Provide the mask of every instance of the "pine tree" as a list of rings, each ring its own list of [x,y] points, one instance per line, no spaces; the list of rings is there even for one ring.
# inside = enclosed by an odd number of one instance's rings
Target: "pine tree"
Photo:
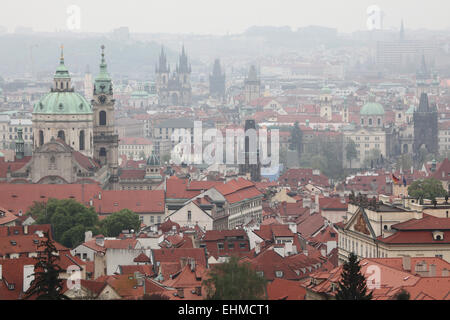
[[[357,257],[354,253],[350,253],[348,262],[343,265],[343,270],[341,275],[341,279],[336,297],[337,300],[372,300],[372,291],[368,295],[365,276],[361,273],[361,269]]]
[[[70,300],[68,297],[61,293],[63,286],[63,282],[66,281],[58,276],[65,271],[56,263],[60,260],[59,256],[55,255],[57,251],[53,240],[51,240],[48,233],[44,233],[44,240],[40,242],[39,247],[45,247],[44,251],[36,258],[38,260],[35,266],[34,280],[31,283],[30,287],[25,294],[25,300],[35,295],[37,300]]]

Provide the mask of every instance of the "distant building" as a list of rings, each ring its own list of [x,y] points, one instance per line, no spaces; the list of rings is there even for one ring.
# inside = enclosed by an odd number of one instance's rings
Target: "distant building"
[[[261,95],[261,87],[260,89],[261,84],[260,80],[258,77],[256,67],[252,64],[249,71],[248,76],[245,81],[244,87],[245,99],[245,103],[248,104],[252,101],[260,97]]]
[[[221,69],[220,60],[216,59],[214,64],[213,71],[209,78],[210,92],[210,96],[217,97],[224,97],[225,95],[225,73],[223,73]]]
[[[252,181],[257,182],[261,180],[261,168],[258,139],[256,129],[257,131],[255,120],[245,120],[245,133],[244,154],[244,163],[239,165],[239,175],[244,176],[249,175]],[[252,134],[249,132],[254,129],[254,137],[257,141],[251,141]]]
[[[430,153],[435,154],[439,151],[438,146],[438,117],[436,105],[429,106],[428,95],[423,92],[420,98],[420,103],[418,109],[414,111],[413,119],[414,123],[414,137],[413,152],[416,157],[418,155],[421,148],[425,147],[429,154]]]
[[[192,90],[190,81],[191,67],[188,61],[184,46],[183,47],[181,56],[174,72],[171,73],[170,66],[167,62],[167,59],[163,48],[161,49],[161,53],[159,59],[159,63],[156,67],[156,75],[157,79],[156,83],[156,87],[159,99],[159,104],[163,106],[172,105],[181,105],[186,106],[191,104]]]

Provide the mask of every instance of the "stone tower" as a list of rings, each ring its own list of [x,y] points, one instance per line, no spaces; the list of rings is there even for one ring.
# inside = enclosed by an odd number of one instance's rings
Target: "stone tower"
[[[108,72],[104,56],[104,46],[102,46],[101,62],[99,75],[95,79],[92,104],[94,116],[94,158],[99,161],[102,166],[108,166],[108,170],[110,175],[110,188],[114,189],[118,189],[118,136],[115,132],[115,123],[113,91],[112,81]]]
[[[219,59],[216,59],[214,64],[213,71],[209,78],[210,92],[210,96],[223,98],[225,95],[225,73],[222,73],[221,67]]]
[[[162,46],[161,51],[159,58],[159,62],[156,66],[155,70],[156,74],[156,82],[157,92],[159,96],[160,104],[163,105],[168,99],[167,95],[168,85],[170,73],[170,68],[167,62],[167,59],[163,48]]]
[[[191,91],[192,93],[190,78],[191,71],[191,67],[188,62],[188,58],[185,52],[184,44],[183,46],[181,56],[180,54],[179,63],[176,69],[176,73],[178,77],[180,89],[179,87],[180,94],[179,92],[179,101],[181,105],[191,105]]]
[[[414,128],[414,136],[413,151],[415,156],[417,156],[421,147],[424,146],[429,153],[438,154],[438,118],[437,109],[435,105],[429,106],[428,96],[425,92],[421,94],[419,107],[414,112],[413,116]]]
[[[257,74],[256,68],[253,64],[250,68],[247,79],[245,81],[245,89],[244,87],[245,95],[245,103],[248,104],[253,100],[258,99],[261,95],[260,88],[261,84]]]
[[[245,121],[245,133],[244,154],[244,158],[245,162],[243,164],[239,164],[239,175],[245,176],[249,174],[252,181],[257,182],[261,181],[261,168],[259,156],[259,143],[257,133],[256,131],[257,129],[255,120],[250,119]],[[248,130],[255,130],[255,135],[256,141],[250,141],[250,135],[247,136]],[[251,144],[256,144],[256,146],[252,148]],[[256,154],[254,153],[256,148]]]

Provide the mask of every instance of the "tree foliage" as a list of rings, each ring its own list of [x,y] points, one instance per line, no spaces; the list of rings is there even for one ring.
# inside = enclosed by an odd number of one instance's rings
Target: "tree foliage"
[[[299,126],[299,123],[300,122],[296,121],[292,129],[291,133],[290,146],[289,145],[290,150],[296,150],[300,156],[302,150],[302,146],[303,134]]]
[[[361,270],[357,256],[353,253],[350,253],[348,261],[344,263],[338,290],[336,297],[337,300],[372,300],[372,292],[367,294],[366,280],[364,276],[361,272]]]
[[[210,273],[210,278],[204,281],[206,288],[208,300],[258,300],[265,299],[266,295],[266,285],[267,281],[253,270],[248,263],[239,263],[238,258],[232,256],[228,262],[215,266]]]
[[[39,247],[45,247],[44,251],[36,259],[38,260],[35,266],[34,280],[31,282],[30,287],[25,294],[25,300],[35,295],[37,300],[71,300],[61,292],[63,288],[63,283],[65,280],[60,278],[60,274],[66,272],[56,263],[61,259],[55,254],[57,250],[53,242],[50,238],[48,233],[44,233],[44,240],[40,242]]]
[[[89,230],[93,231],[94,234],[98,234],[98,216],[93,207],[88,208],[82,204],[72,199],[50,199],[45,203],[36,202],[29,210],[27,214],[32,215],[36,221],[36,224],[51,224],[53,228],[56,241],[69,248],[73,248],[82,243],[84,239],[84,233]]]
[[[140,224],[141,224],[140,220],[139,215],[127,209],[123,209],[110,215],[101,222],[102,231],[105,236],[111,237],[115,237],[119,235],[123,230],[129,230],[133,229],[137,232],[140,228]]]
[[[416,199],[427,199],[432,200],[438,197],[444,197],[448,194],[443,187],[441,182],[439,180],[432,178],[427,179],[419,180],[414,181],[408,188],[408,195]]]

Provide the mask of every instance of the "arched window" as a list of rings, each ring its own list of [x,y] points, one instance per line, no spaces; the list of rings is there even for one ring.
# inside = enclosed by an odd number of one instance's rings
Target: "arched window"
[[[42,146],[44,143],[44,135],[42,130],[40,130],[39,133],[39,146]]]
[[[65,132],[63,130],[59,130],[61,131],[58,131],[58,133],[57,137],[62,140],[65,141]]]
[[[373,122],[372,123],[372,118],[368,118],[370,119],[368,121],[370,126],[371,126]]]
[[[106,155],[107,153],[105,148],[101,148],[99,152],[99,156],[102,157],[106,157]]]
[[[381,120],[382,119],[378,118],[378,126],[381,126]]]
[[[84,130],[82,130],[80,131],[79,140],[79,150],[82,151],[80,150],[85,150],[85,135]]]
[[[361,125],[364,125],[364,120],[365,119],[361,118]]]
[[[99,125],[106,125],[106,112],[104,111],[100,111],[99,114]]]

